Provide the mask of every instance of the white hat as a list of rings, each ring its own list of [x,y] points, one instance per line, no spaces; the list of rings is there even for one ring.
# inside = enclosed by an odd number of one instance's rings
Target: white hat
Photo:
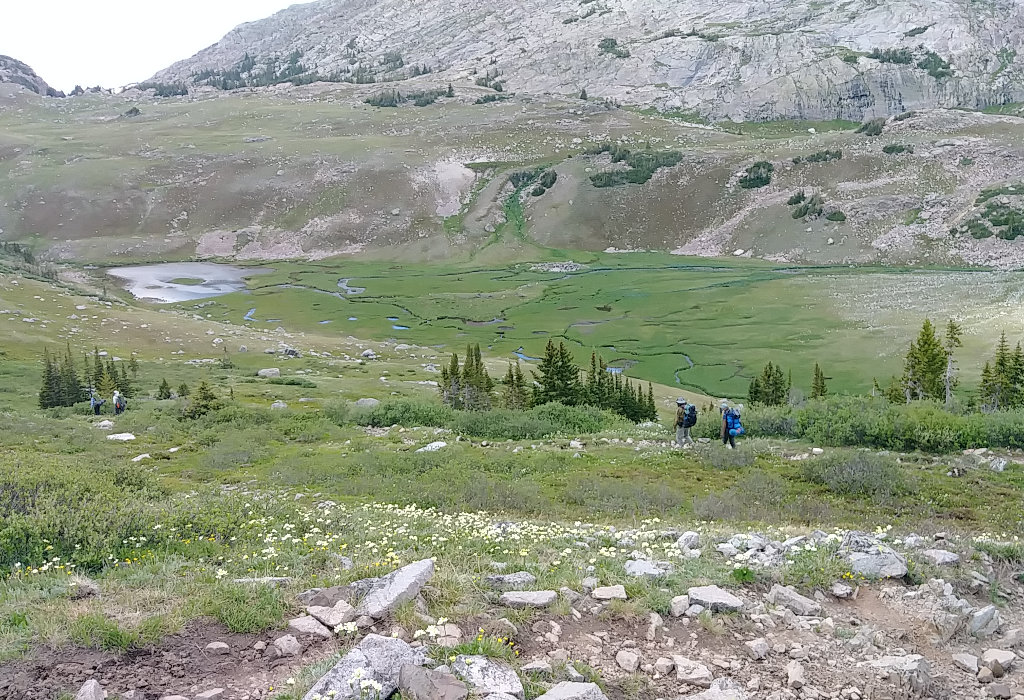
[[[676,400],[677,405],[685,405],[687,402],[685,398],[684,397],[680,397]]]

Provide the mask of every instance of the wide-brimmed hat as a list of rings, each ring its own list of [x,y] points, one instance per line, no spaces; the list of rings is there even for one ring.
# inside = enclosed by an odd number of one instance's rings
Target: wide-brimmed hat
[[[680,397],[676,400],[677,405],[684,405],[688,402],[687,401],[684,397]]]

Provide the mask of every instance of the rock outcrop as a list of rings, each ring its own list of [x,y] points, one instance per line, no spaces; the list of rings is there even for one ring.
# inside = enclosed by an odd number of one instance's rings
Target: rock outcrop
[[[476,80],[480,75],[518,93],[577,95],[581,92],[630,104],[699,112],[717,119],[756,120],[784,118],[857,120],[929,107],[976,107],[1024,101],[1024,8],[1012,0],[996,0],[982,7],[968,0],[898,0],[886,3],[852,2],[837,6],[802,0],[758,4],[743,0],[708,5],[696,0],[623,0],[594,4],[565,0],[526,0],[510,4],[464,0],[424,0],[413,5],[407,0],[324,0],[293,6],[266,19],[238,26],[213,46],[156,74],[154,81],[229,87],[277,82],[321,80],[367,82],[408,78],[427,68],[449,80]]]
[[[49,97],[65,97],[64,93],[56,90],[50,86],[28,65],[9,56],[0,55],[0,83],[12,83],[20,85],[37,94]]]

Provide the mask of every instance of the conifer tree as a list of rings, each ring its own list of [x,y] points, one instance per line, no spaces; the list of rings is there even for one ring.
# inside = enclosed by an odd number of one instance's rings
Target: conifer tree
[[[655,422],[658,418],[657,406],[654,398],[653,385],[649,382],[648,386],[647,405],[647,419]]]
[[[93,370],[91,376],[91,384],[93,388],[98,388],[99,383],[104,371],[104,366],[98,348],[94,346],[93,361]]]
[[[455,97],[455,92],[452,83],[449,83],[448,86],[447,90],[445,94],[446,97],[451,98]]]
[[[44,349],[42,382],[39,394],[39,404],[40,408],[46,409],[54,407],[58,405],[59,384],[59,378],[51,356],[48,349]]]
[[[189,396],[191,392],[189,386],[184,382],[179,385],[177,394],[180,398],[184,398]]]
[[[778,406],[785,405],[788,401],[791,379],[787,380],[783,373],[781,368],[769,362],[764,368],[761,374],[751,380],[748,392],[748,399],[751,403],[769,406]]]
[[[122,361],[120,369],[120,375],[118,383],[119,391],[127,398],[132,398],[134,391],[134,387],[129,378],[126,366]]]
[[[520,365],[517,361],[514,367],[509,362],[508,370],[503,383],[504,384],[503,407],[512,410],[521,410],[527,408],[528,397]]]
[[[109,401],[110,398],[117,389],[117,384],[115,380],[110,374],[106,368],[104,368],[97,383],[96,390],[100,397]]]
[[[69,407],[85,399],[85,393],[77,372],[68,342],[66,346],[65,355],[60,359],[59,376],[61,405]]]
[[[193,419],[200,417],[221,407],[222,403],[213,390],[204,379],[200,383],[194,396],[190,398],[185,411],[185,416]]]
[[[947,363],[947,353],[935,332],[935,328],[929,319],[926,319],[916,341],[912,342],[905,359],[904,382],[907,400],[918,399],[937,398],[944,395],[943,378]]]
[[[956,349],[962,346],[962,328],[950,318],[947,324],[944,342],[944,349],[946,353],[946,366],[943,376],[946,408],[951,408],[953,399],[953,391],[957,385],[955,355]]]
[[[825,377],[818,363],[816,363],[814,367],[812,386],[810,398],[815,399],[820,399],[828,395],[828,390]]]
[[[538,384],[533,391],[533,405],[541,405],[553,402],[560,402],[566,405],[574,405],[578,403],[580,383],[579,378],[579,369],[575,364],[569,351],[561,341],[556,348],[553,341],[549,340],[546,347],[544,356],[534,376]]]
[[[130,355],[129,364],[129,368],[131,372],[133,378],[137,379],[137,377],[139,370],[139,366],[136,358],[134,352]]]
[[[583,88],[580,93],[579,95],[579,99],[582,100],[588,100],[588,94],[585,88]]]
[[[171,398],[171,388],[165,377],[163,378],[158,388],[156,398],[159,400],[167,400]]]

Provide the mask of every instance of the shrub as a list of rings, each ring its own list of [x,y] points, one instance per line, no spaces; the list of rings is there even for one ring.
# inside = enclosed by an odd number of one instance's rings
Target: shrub
[[[936,79],[943,79],[952,76],[951,65],[939,55],[932,51],[928,51],[924,57],[917,63],[917,67],[928,72],[930,76]]]
[[[807,481],[825,486],[828,490],[838,495],[866,497],[877,500],[885,500],[908,490],[904,474],[901,468],[888,458],[862,451],[852,453],[840,452],[807,460],[802,463],[802,477]]]
[[[400,92],[396,90],[387,90],[375,94],[365,99],[364,102],[369,105],[377,107],[385,107],[392,108],[400,106],[404,99]]]
[[[483,96],[482,96],[475,101],[475,104],[487,104],[502,101],[509,99],[509,96],[502,94],[488,94]]]
[[[846,217],[845,213],[840,210],[836,210],[828,213],[825,218],[829,221],[836,222],[842,222],[846,221]]]
[[[630,52],[629,51],[618,46],[618,42],[615,38],[606,37],[599,42],[598,47],[601,52],[606,53],[618,58],[626,58],[630,56]]]
[[[442,427],[449,425],[453,420],[454,412],[451,408],[439,403],[409,400],[385,401],[374,408],[355,412],[355,420],[357,424],[372,427],[389,427],[393,425],[401,425],[409,427],[419,426]]]
[[[682,153],[675,151],[633,151],[619,145],[607,143],[587,151],[588,155],[610,154],[613,163],[625,162],[630,168],[626,171],[619,170],[599,173],[591,177],[592,184],[599,188],[616,186],[626,184],[643,184],[649,181],[658,169],[677,166],[682,161]]]
[[[759,161],[748,167],[744,175],[740,178],[739,183],[740,187],[746,189],[760,188],[770,184],[774,166],[772,163],[765,161]]]
[[[916,116],[916,112],[912,111],[907,111],[896,116],[892,118],[894,122],[899,122],[904,121],[913,117]]]
[[[291,386],[296,386],[304,388],[317,388],[317,384],[305,378],[293,377],[276,377],[268,379],[267,383],[269,384]]]
[[[878,136],[883,132],[886,122],[885,117],[879,117],[865,122],[857,129],[855,133],[862,133],[868,136]]]
[[[791,206],[795,206],[800,204],[804,202],[807,198],[804,190],[801,189],[793,195],[787,200],[787,205]]]
[[[914,154],[914,145],[894,144],[890,144],[883,147],[883,152],[887,154],[900,154],[905,153]]]
[[[792,216],[795,219],[801,219],[806,217],[814,219],[822,215],[824,208],[824,197],[818,193],[814,193],[811,197],[801,204],[793,211]]]
[[[905,48],[897,49],[881,49],[875,48],[868,54],[868,58],[874,59],[884,63],[889,63],[907,65],[913,63],[914,58],[913,54],[910,50]]]

